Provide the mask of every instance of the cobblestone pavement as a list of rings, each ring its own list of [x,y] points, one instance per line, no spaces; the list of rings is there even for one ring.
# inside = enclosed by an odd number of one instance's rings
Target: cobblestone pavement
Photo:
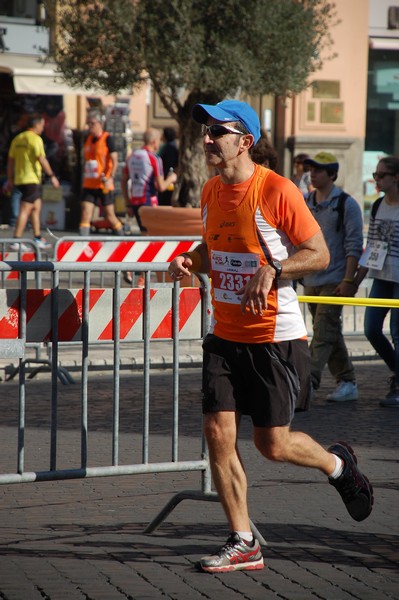
[[[399,410],[379,408],[379,399],[386,394],[388,372],[381,362],[367,359],[374,354],[367,343],[356,337],[350,346],[356,365],[361,398],[356,403],[326,404],[325,397],[335,385],[327,373],[310,412],[296,415],[293,427],[307,432],[326,446],[335,440],[345,439],[354,446],[361,466],[374,485],[375,507],[369,519],[359,524],[351,520],[336,492],[319,472],[266,462],[253,447],[249,421],[242,422],[240,448],[248,475],[251,518],[269,544],[264,548],[265,570],[214,575],[202,574],[195,568],[199,557],[219,548],[229,534],[220,503],[183,500],[153,534],[145,535],[143,530],[178,491],[201,489],[200,473],[165,473],[0,486],[0,600],[195,600],[278,599],[287,600],[399,600],[399,535],[398,528],[399,496],[398,438]],[[88,439],[89,466],[111,465],[112,351],[96,348],[90,364]],[[120,465],[142,462],[142,406],[143,386],[139,350],[126,347],[122,354],[123,372],[120,383]],[[200,344],[194,343],[183,346],[185,368],[180,375],[180,426],[179,459],[195,460],[201,457],[200,369],[191,367],[201,362]],[[49,469],[50,376],[43,372],[26,384],[25,469],[33,471]],[[60,350],[61,363],[73,373],[77,385],[59,386],[58,435],[58,469],[80,466],[80,362],[73,347]],[[171,371],[156,368],[151,375],[150,462],[171,460]],[[1,383],[0,473],[15,472],[17,462],[18,379]],[[160,344],[153,365],[170,365],[170,355]],[[11,235],[0,231],[0,239]]]
[[[200,557],[219,547],[229,535],[220,503],[184,500],[151,536],[142,531],[177,491],[201,489],[199,473],[154,474],[0,486],[0,600],[179,600],[210,599],[225,600],[278,598],[284,600],[378,600],[399,599],[398,464],[398,440],[399,410],[379,408],[378,401],[386,392],[387,370],[380,361],[357,361],[356,366],[361,397],[357,402],[338,405],[324,401],[334,384],[327,373],[310,412],[297,415],[293,427],[308,432],[326,446],[338,439],[345,439],[354,446],[361,466],[374,484],[375,506],[370,518],[360,524],[350,519],[337,493],[319,472],[266,462],[253,447],[249,422],[243,420],[240,447],[248,474],[251,517],[269,544],[264,548],[265,570],[214,575],[199,573],[194,566]],[[48,469],[49,446],[49,376],[43,373],[26,384],[25,463],[27,470]],[[89,397],[89,466],[111,463],[112,376],[107,371],[90,374]],[[120,463],[141,462],[142,374],[124,372],[121,381],[121,402]],[[155,370],[151,376],[150,461],[171,459],[171,376],[168,370]],[[180,379],[180,459],[187,460],[200,458],[200,369],[182,369]],[[80,465],[80,385],[59,387],[58,469]],[[16,380],[1,384],[1,442],[0,472],[15,472],[16,459],[18,385]]]

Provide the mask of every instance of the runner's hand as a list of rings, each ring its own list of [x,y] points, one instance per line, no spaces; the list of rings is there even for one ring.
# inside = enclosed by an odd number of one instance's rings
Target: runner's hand
[[[183,256],[179,255],[170,264],[168,270],[169,274],[174,281],[179,281],[185,276],[190,276],[191,274],[188,268],[192,266],[192,260],[187,256]]]
[[[241,311],[244,315],[248,308],[254,316],[261,316],[263,311],[267,309],[267,298],[274,281],[275,275],[275,270],[268,265],[263,265],[246,285],[236,292],[237,296],[242,296],[241,301]]]

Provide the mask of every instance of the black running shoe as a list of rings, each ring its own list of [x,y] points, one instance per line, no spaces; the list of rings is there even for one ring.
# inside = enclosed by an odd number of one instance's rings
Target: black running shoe
[[[256,570],[264,568],[264,563],[259,542],[255,538],[251,544],[249,544],[242,540],[238,533],[232,532],[227,541],[217,554],[210,556],[203,557],[199,562],[200,567],[204,571],[213,573],[218,572],[225,572],[239,570]]]
[[[351,517],[357,521],[361,521],[367,518],[372,511],[373,501],[373,488],[366,476],[362,474],[357,466],[357,459],[352,448],[346,442],[337,442],[328,448],[328,451],[340,457],[344,462],[344,466],[343,473],[336,479],[329,478],[329,483],[335,487],[341,496]]]

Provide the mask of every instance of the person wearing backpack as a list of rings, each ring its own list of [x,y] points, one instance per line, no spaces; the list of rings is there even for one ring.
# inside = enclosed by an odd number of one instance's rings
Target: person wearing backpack
[[[335,156],[327,152],[320,152],[313,159],[309,158],[304,161],[310,168],[311,182],[315,189],[305,201],[322,230],[330,253],[330,264],[326,270],[306,275],[303,279],[305,296],[339,296],[350,297],[355,295],[357,288],[354,281],[358,264],[363,248],[363,226],[361,210],[356,200],[335,185],[338,174],[339,164]],[[337,388],[327,396],[327,400],[333,402],[352,401],[358,399],[358,391],[353,365],[346,346],[342,330],[342,305],[311,303],[309,307],[313,323],[313,337],[310,345],[311,355],[311,380],[313,392],[319,388],[323,370],[326,364],[336,380]]]
[[[399,158],[392,156],[386,156],[379,161],[373,177],[376,182],[376,189],[384,194],[374,202],[371,210],[366,249],[360,260],[360,265],[355,278],[355,285],[358,286],[366,275],[374,280],[368,298],[399,299]],[[382,407],[399,407],[399,309],[391,309],[387,307],[369,306],[365,310],[364,327],[366,337],[391,371],[389,393],[379,402]],[[390,310],[390,331],[392,343],[383,332],[384,320]]]

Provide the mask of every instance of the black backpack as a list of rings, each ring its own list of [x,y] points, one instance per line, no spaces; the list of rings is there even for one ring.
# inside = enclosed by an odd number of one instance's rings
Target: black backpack
[[[375,219],[378,209],[383,199],[383,197],[379,198],[372,204],[370,215],[373,219]]]
[[[337,232],[339,231],[344,221],[345,205],[346,200],[349,195],[342,191],[338,199],[338,204],[336,209],[335,209],[338,213]],[[370,216],[375,219],[378,209],[383,199],[382,197],[376,200],[373,204],[371,208]]]
[[[337,207],[333,210],[336,210],[338,214],[338,218],[337,222],[336,231],[339,232],[344,222],[345,208],[345,204],[346,200],[350,195],[342,191],[338,198]],[[383,198],[378,198],[373,204],[371,210],[371,218],[375,219],[376,214],[381,203]]]
[[[338,202],[337,206],[335,210],[336,210],[338,214],[338,218],[337,222],[336,231],[339,232],[344,222],[345,208],[345,204],[346,200],[349,196],[350,195],[342,191],[338,198]]]
[[[350,196],[345,192],[341,192],[338,198],[337,208],[332,209],[338,213],[338,216],[336,228],[336,231],[339,232],[344,222],[345,206],[346,199]]]

